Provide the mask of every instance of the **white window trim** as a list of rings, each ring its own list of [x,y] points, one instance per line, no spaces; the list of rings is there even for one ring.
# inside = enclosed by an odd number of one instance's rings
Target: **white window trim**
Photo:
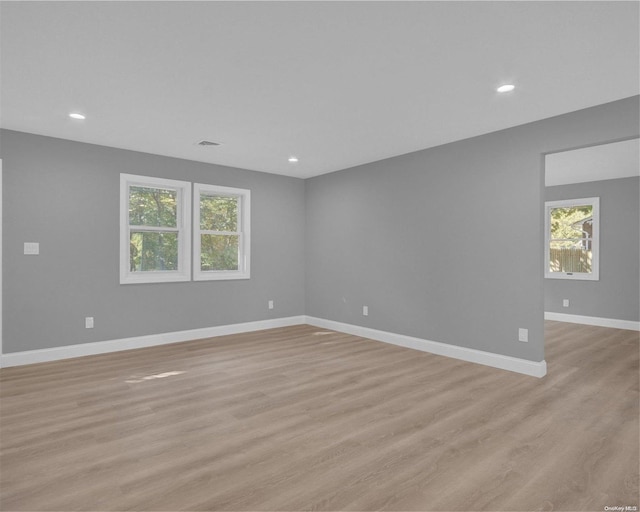
[[[120,284],[151,283],[182,282],[191,280],[191,260],[190,256],[191,238],[191,183],[182,181],[127,174],[121,173],[120,178]],[[178,230],[178,269],[173,271],[130,272],[130,236],[129,213],[129,190],[131,186],[172,189],[178,192],[177,226]]]
[[[250,279],[250,195],[250,190],[196,183],[194,183],[194,192],[193,224],[194,228],[193,259],[193,277],[194,281]],[[238,221],[240,234],[239,247],[239,269],[235,271],[201,271],[201,244],[200,199],[201,195],[211,195],[236,196],[240,198],[239,202]]]
[[[595,281],[599,280],[599,254],[600,236],[599,197],[591,197],[589,198],[583,198],[553,201],[549,201],[545,202],[545,274],[545,278],[556,279],[583,280],[590,280]],[[550,272],[549,268],[550,264],[550,210],[556,208],[567,208],[583,205],[592,205],[593,226],[592,239],[592,273],[586,273]]]

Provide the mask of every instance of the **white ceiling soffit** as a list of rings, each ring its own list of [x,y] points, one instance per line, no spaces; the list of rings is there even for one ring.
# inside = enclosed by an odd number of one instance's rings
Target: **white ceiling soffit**
[[[1,2],[1,126],[9,129],[291,176],[308,177],[398,155],[628,97],[639,93],[639,2],[91,2]],[[497,86],[513,82],[516,91],[505,94],[496,93]],[[69,112],[85,113],[85,121],[69,119]],[[222,144],[205,148],[196,144],[203,139]]]
[[[640,139],[624,141],[546,155],[545,162],[545,186],[551,186],[605,180],[636,176],[640,176]]]

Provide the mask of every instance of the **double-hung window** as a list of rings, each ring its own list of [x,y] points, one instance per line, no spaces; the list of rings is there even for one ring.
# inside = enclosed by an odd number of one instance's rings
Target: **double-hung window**
[[[190,240],[191,184],[187,182],[126,174],[120,174],[120,280],[121,284],[190,281]]]
[[[549,278],[566,279],[599,280],[599,246],[600,234],[599,211],[599,197],[554,201],[545,202],[545,277]]]
[[[193,256],[194,280],[248,279],[250,275],[250,190],[216,186],[195,183],[194,188],[194,247]]]

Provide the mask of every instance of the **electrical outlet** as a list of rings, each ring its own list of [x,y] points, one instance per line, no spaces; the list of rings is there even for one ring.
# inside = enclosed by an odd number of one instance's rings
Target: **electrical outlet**
[[[39,243],[37,242],[25,242],[24,245],[24,254],[27,255],[39,255]]]
[[[563,307],[569,307],[569,299],[563,299]]]
[[[368,306],[364,305],[366,306],[363,306],[363,310],[362,312],[363,316],[368,316]]]
[[[268,309],[274,309],[274,302],[273,300],[269,300],[268,303]]]
[[[520,342],[528,342],[528,329],[523,328],[519,328],[518,333],[518,338]]]
[[[94,328],[94,318],[92,317],[86,317],[85,320],[85,328],[90,329]]]

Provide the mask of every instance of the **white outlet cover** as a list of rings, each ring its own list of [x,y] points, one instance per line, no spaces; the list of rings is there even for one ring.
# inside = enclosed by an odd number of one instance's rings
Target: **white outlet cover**
[[[528,342],[528,329],[523,328],[519,328],[518,335],[519,333],[519,341],[522,342]]]
[[[563,307],[569,307],[569,299],[563,299]]]
[[[274,309],[274,302],[273,300],[269,300],[268,303],[268,308],[270,309]]]
[[[368,306],[363,306],[363,316],[368,316]]]
[[[27,255],[39,255],[39,243],[37,242],[25,242],[24,245],[24,254]]]
[[[94,318],[92,317],[86,317],[85,320],[85,328],[89,329],[94,327]]]

